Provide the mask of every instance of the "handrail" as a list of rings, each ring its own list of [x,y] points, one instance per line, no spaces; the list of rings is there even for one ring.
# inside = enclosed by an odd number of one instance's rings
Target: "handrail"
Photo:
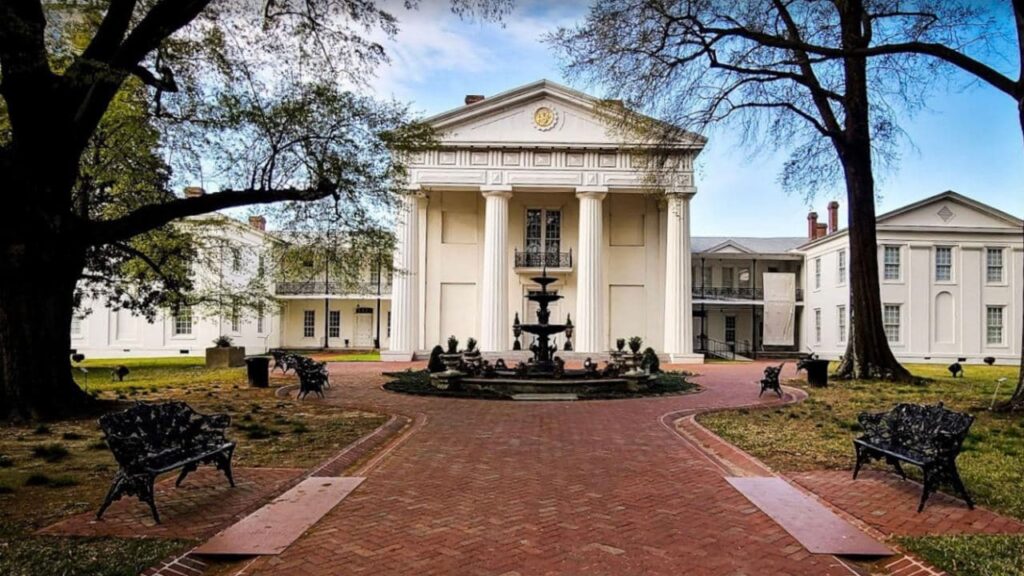
[[[325,294],[342,295],[375,295],[378,291],[378,286],[376,282],[363,282],[359,283],[343,282],[303,281],[284,281],[275,283],[275,295],[321,295]],[[380,294],[385,295],[391,293],[391,283],[380,283]]]
[[[694,337],[694,351],[705,354],[728,360],[734,360],[738,357],[750,358],[752,351],[749,341],[725,342],[710,338],[705,335],[699,335]]]
[[[699,299],[732,300],[764,300],[764,288],[720,286],[702,286],[694,284],[691,288],[692,298]],[[800,288],[795,288],[795,301],[803,301],[803,290]]]
[[[571,249],[567,252],[540,250],[531,250],[521,251],[515,248],[514,259],[516,268],[572,268],[573,264],[573,258]]]

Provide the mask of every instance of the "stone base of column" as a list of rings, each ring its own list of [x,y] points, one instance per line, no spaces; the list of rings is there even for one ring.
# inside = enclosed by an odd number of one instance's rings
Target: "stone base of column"
[[[380,355],[381,357],[381,361],[388,362],[409,362],[413,361],[415,353],[414,351],[393,351],[389,350],[387,351],[381,351]]]
[[[670,353],[669,355],[670,363],[675,364],[703,364],[705,360],[704,356],[701,354],[690,353],[692,354],[676,353]]]

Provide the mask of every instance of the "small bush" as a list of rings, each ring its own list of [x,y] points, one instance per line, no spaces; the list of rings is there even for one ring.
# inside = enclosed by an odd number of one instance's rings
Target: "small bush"
[[[33,456],[40,458],[48,462],[57,462],[66,458],[71,454],[69,452],[62,444],[56,443],[35,446],[32,450]]]
[[[66,432],[62,434],[63,440],[70,441],[81,440],[87,437],[83,435],[75,432]]]
[[[40,424],[34,429],[33,433],[37,435],[47,435],[51,434],[51,430],[48,426],[44,424]]]
[[[43,473],[34,473],[27,477],[24,483],[25,486],[46,486],[50,484],[52,480],[49,476]]]

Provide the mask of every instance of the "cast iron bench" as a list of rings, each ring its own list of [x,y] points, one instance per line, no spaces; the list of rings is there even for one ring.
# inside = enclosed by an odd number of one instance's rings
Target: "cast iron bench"
[[[862,465],[874,459],[884,459],[891,464],[902,478],[907,479],[900,462],[905,462],[920,467],[923,471],[924,485],[918,511],[922,511],[929,496],[944,482],[951,485],[972,510],[973,502],[960,477],[956,465],[956,460],[974,419],[972,415],[948,410],[941,403],[934,405],[904,404],[896,406],[887,412],[875,413],[862,413],[857,417],[865,433],[853,441],[856,452],[856,463],[853,475],[855,480]]]
[[[775,392],[780,398],[783,396],[780,381],[780,375],[785,363],[784,362],[778,366],[769,366],[765,368],[763,377],[760,382],[761,389],[760,390],[759,397],[761,397],[765,391],[770,390]]]
[[[271,368],[271,372],[276,369],[281,369],[282,373],[286,374],[295,367],[294,359],[297,355],[278,349],[270,350],[274,363]]]
[[[294,364],[289,364],[294,366],[300,382],[300,390],[298,396],[300,399],[304,398],[310,393],[314,393],[320,397],[324,397],[323,389],[329,387],[329,381],[326,362],[318,362],[307,357],[301,356],[294,356],[293,360]]]
[[[224,473],[231,486],[235,487],[230,463],[236,443],[226,439],[225,432],[231,422],[228,414],[202,415],[183,402],[168,402],[156,404],[138,403],[128,409],[102,416],[98,421],[105,434],[105,440],[119,465],[119,470],[97,515],[98,520],[112,503],[125,495],[133,495],[149,505],[155,522],[161,522],[154,501],[154,482],[158,475],[177,469],[182,469],[174,486],[179,486],[189,473],[196,470],[200,464],[213,464]]]

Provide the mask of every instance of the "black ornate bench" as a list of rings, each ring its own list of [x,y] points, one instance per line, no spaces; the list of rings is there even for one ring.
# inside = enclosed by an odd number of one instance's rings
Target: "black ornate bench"
[[[324,397],[323,390],[329,387],[329,380],[326,362],[318,362],[307,357],[294,355],[290,361],[290,365],[294,367],[299,379],[300,384],[299,399],[304,398],[310,393],[314,393],[320,397]]]
[[[969,508],[973,508],[973,502],[960,477],[956,465],[956,460],[974,419],[972,415],[948,410],[941,403],[934,405],[899,404],[887,412],[875,413],[862,413],[857,417],[865,434],[853,441],[856,453],[856,462],[853,474],[855,480],[862,465],[874,459],[883,459],[894,467],[902,478],[907,478],[899,462],[905,462],[919,467],[923,470],[924,485],[918,511],[922,511],[929,496],[943,483],[951,485],[967,504]]]
[[[773,391],[781,398],[783,394],[780,381],[780,375],[785,363],[785,362],[777,366],[769,366],[765,368],[763,377],[760,382],[760,389],[759,398],[767,390]]]
[[[196,470],[200,464],[213,464],[224,473],[231,486],[234,487],[231,464],[235,443],[226,439],[225,432],[231,422],[228,414],[202,415],[183,402],[167,402],[156,404],[138,403],[126,410],[101,416],[99,423],[105,434],[105,440],[119,465],[119,469],[103,504],[96,515],[99,520],[112,502],[126,495],[132,495],[147,503],[156,522],[160,522],[154,499],[154,482],[158,475],[181,468],[181,472],[175,485],[179,486],[189,473]]]
[[[271,372],[277,369],[281,369],[282,373],[287,374],[289,370],[293,370],[295,367],[295,363],[294,359],[297,355],[285,351],[280,349],[274,349],[270,351],[274,363],[271,368]]]

